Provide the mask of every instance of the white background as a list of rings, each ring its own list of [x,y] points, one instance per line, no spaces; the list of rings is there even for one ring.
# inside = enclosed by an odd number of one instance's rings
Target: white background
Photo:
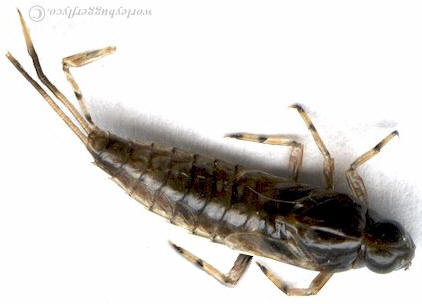
[[[304,105],[336,161],[336,190],[347,191],[343,172],[353,160],[395,129],[400,130],[400,138],[393,140],[383,151],[359,170],[365,180],[372,207],[384,216],[402,222],[419,247],[422,241],[420,104],[422,100],[422,7],[419,1],[366,1],[211,1],[132,1],[104,3],[103,8],[151,9],[152,16],[76,16],[72,18],[48,14],[47,9],[99,5],[88,1],[22,1],[1,5],[1,52],[10,51],[34,77],[34,70],[27,54],[15,7],[19,7],[26,18],[44,70],[51,80],[74,102],[74,96],[61,70],[61,58],[84,50],[117,45],[116,54],[73,72],[86,98],[94,120],[100,126],[119,135],[140,140],[146,139],[217,157],[285,176],[288,154],[286,148],[223,139],[223,134],[238,131],[287,134],[305,143],[305,155],[302,181],[319,186],[321,182],[321,157],[297,112],[286,107],[294,102]],[[145,210],[108,179],[102,171],[89,163],[93,160],[75,136],[5,58],[0,59],[1,107],[1,135],[0,272],[0,303],[143,303],[160,302],[213,303],[217,301],[244,303],[358,303],[369,301],[388,303],[413,303],[420,298],[421,256],[418,251],[410,270],[379,276],[364,268],[334,275],[318,295],[310,298],[289,298],[274,287],[254,263],[236,288],[225,288],[178,256],[167,244],[170,239],[220,268],[228,271],[237,254],[229,249],[190,235]],[[282,278],[296,286],[306,286],[316,273],[265,260]],[[29,19],[28,12],[33,5],[41,5],[47,11],[43,20],[35,23]]]

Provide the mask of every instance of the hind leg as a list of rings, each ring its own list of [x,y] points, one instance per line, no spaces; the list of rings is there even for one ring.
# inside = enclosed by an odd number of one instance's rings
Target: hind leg
[[[172,247],[186,259],[194,264],[211,276],[224,285],[229,286],[235,286],[238,282],[249,266],[253,256],[243,254],[239,254],[231,270],[226,274],[224,274],[213,266],[184,249],[178,246],[171,242],[169,242]]]
[[[236,139],[255,142],[266,144],[288,146],[292,147],[289,162],[289,171],[290,175],[295,182],[299,181],[298,180],[303,158],[303,144],[297,142],[293,140],[277,135],[262,135],[246,133],[233,133],[231,134],[227,134],[225,137],[235,138]]]
[[[63,58],[62,62],[63,70],[66,75],[67,79],[71,85],[81,108],[83,114],[85,118],[89,123],[93,124],[92,119],[88,111],[81,91],[79,87],[69,69],[71,67],[79,67],[90,63],[103,57],[113,53],[115,51],[115,47],[106,47],[106,48],[88,51],[80,53],[70,56]]]

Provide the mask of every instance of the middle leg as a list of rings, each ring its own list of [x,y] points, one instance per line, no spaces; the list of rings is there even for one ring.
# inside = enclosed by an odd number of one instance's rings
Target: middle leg
[[[334,161],[324,143],[318,133],[314,125],[305,111],[301,106],[296,104],[289,107],[296,109],[299,113],[306,124],[314,139],[314,140],[324,159],[323,172],[325,180],[326,185],[326,189],[330,190],[334,190]]]
[[[288,296],[304,296],[315,295],[318,293],[331,277],[334,273],[326,272],[321,272],[315,277],[307,288],[293,288],[289,286],[280,279],[276,277],[274,273],[269,269],[260,263],[257,262],[257,264],[265,275],[269,278],[271,282]]]

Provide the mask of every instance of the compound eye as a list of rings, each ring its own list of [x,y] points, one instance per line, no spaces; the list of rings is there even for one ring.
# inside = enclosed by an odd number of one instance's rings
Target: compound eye
[[[381,242],[387,244],[397,244],[402,242],[405,241],[405,236],[404,231],[399,224],[391,221],[392,222],[382,222],[376,225],[375,230],[376,228],[376,234]]]

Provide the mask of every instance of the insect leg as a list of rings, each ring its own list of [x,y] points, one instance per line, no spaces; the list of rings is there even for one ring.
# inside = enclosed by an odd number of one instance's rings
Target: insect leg
[[[363,205],[368,206],[368,198],[366,189],[363,180],[359,174],[357,173],[356,169],[370,159],[380,152],[383,147],[395,136],[398,136],[398,131],[393,131],[376,145],[376,146],[359,157],[352,163],[350,167],[346,172],[346,176],[348,183],[350,189],[353,194]]]
[[[234,133],[225,135],[225,137],[235,138],[236,139],[255,142],[266,144],[287,146],[291,146],[292,148],[289,161],[289,171],[291,176],[294,181],[298,181],[299,173],[302,165],[303,155],[303,144],[297,142],[293,140],[283,137],[279,135],[262,135],[246,133]]]
[[[71,113],[75,118],[79,122],[83,129],[89,133],[92,129],[92,125],[87,122],[70,102],[57,88],[54,84],[52,84],[44,73],[41,67],[38,56],[35,50],[27,27],[24,19],[20,11],[18,10],[19,15],[22,28],[28,52],[31,57],[39,79],[43,84],[47,86],[50,91],[58,98]]]
[[[106,48],[88,51],[80,53],[70,56],[63,58],[62,63],[63,71],[65,72],[67,79],[71,85],[81,108],[85,118],[89,123],[93,124],[92,119],[86,107],[84,99],[81,91],[73,76],[70,72],[69,67],[79,67],[85,65],[101,58],[107,55],[111,54],[115,51],[115,47],[106,47]]]
[[[273,272],[263,265],[257,262],[258,265],[264,274],[269,278],[271,282],[288,296],[305,296],[314,295],[318,293],[331,277],[334,273],[325,272],[321,272],[313,279],[308,288],[293,288],[288,286],[280,279],[275,276]]]
[[[243,254],[239,254],[233,266],[230,271],[226,274],[224,274],[214,267],[208,263],[182,248],[178,246],[171,242],[169,242],[172,247],[185,258],[189,261],[196,265],[208,274],[224,285],[229,286],[235,286],[238,282],[249,266],[253,256]]]
[[[334,168],[334,160],[331,156],[329,152],[318,133],[314,125],[307,114],[304,110],[300,105],[293,105],[289,107],[296,109],[299,113],[305,122],[308,128],[312,135],[317,146],[324,158],[323,172],[326,184],[326,189],[332,190],[334,186],[333,184]]]

